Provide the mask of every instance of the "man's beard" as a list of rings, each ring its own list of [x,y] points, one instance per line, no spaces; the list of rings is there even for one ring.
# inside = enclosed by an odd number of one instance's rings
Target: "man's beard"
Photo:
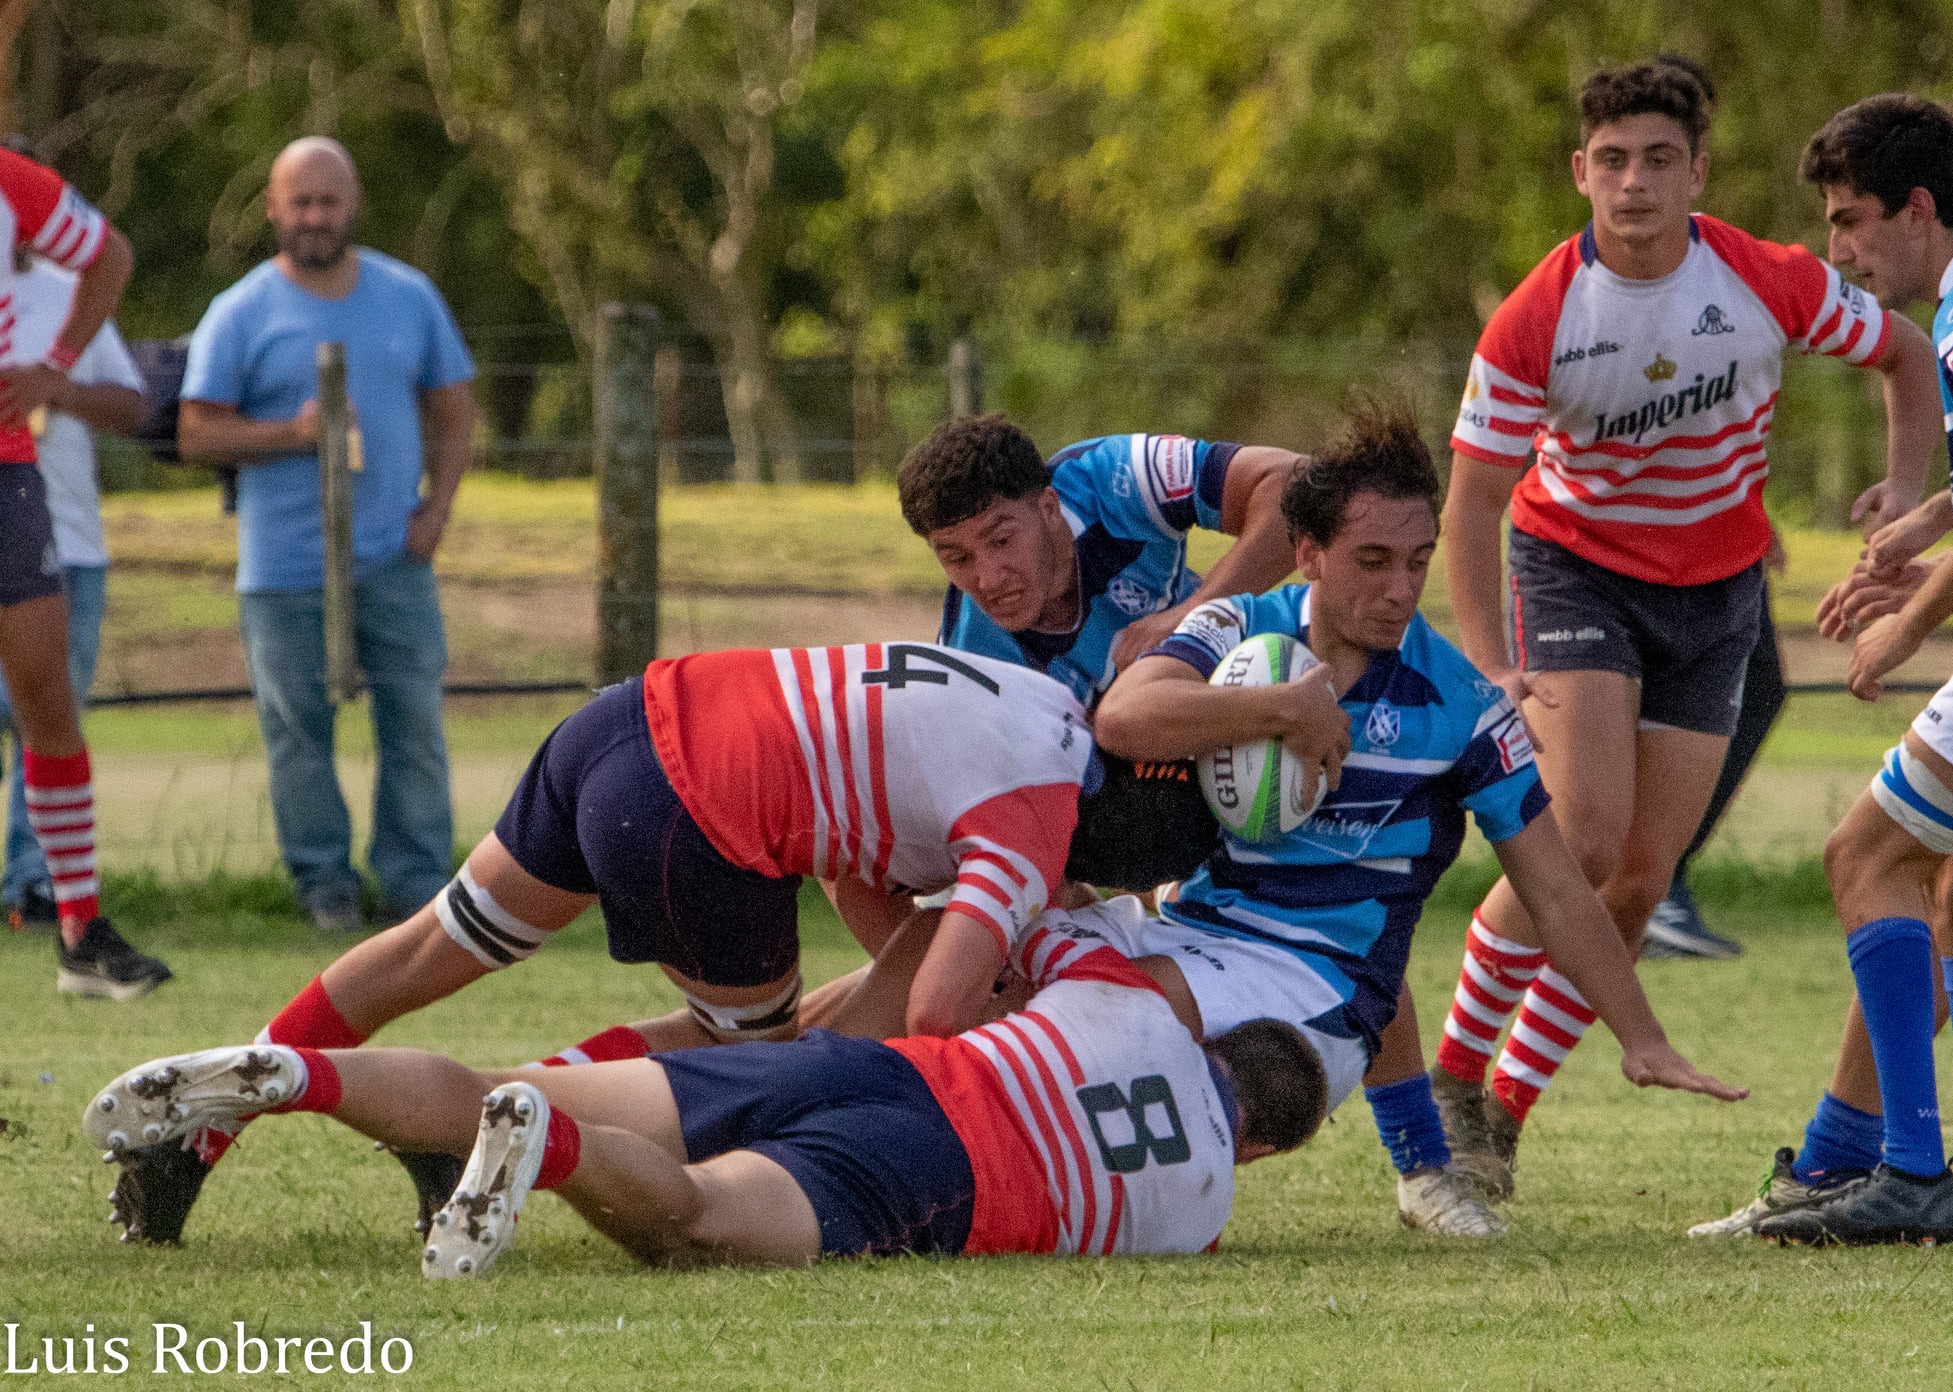
[[[350,227],[331,233],[316,229],[293,229],[277,228],[278,249],[302,270],[325,271],[333,269],[341,262],[351,244]]]

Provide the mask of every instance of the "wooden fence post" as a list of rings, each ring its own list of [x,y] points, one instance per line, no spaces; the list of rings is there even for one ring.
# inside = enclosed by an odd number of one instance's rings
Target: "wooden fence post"
[[[327,695],[335,705],[352,701],[358,692],[354,615],[352,538],[351,473],[357,467],[355,434],[347,395],[345,345],[341,340],[318,343],[316,351],[320,435],[318,452],[321,483],[324,541],[324,617]]]
[[[950,344],[948,370],[952,417],[958,419],[980,413],[983,409],[981,371],[973,346],[968,339],[958,338]]]
[[[598,561],[596,675],[599,685],[614,684],[640,672],[657,655],[659,607],[658,515],[658,404],[654,370],[658,324],[657,310],[649,306],[608,303],[600,312],[595,358],[596,476],[598,499]]]

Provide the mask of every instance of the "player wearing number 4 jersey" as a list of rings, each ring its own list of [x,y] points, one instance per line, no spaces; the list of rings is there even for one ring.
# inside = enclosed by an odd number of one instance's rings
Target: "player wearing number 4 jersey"
[[[1916,504],[1937,428],[1930,345],[1920,332],[1801,248],[1764,242],[1689,208],[1705,184],[1712,89],[1694,64],[1670,58],[1595,74],[1581,90],[1581,147],[1571,156],[1575,182],[1594,207],[1589,228],[1552,251],[1491,317],[1474,356],[1452,440],[1454,460],[1445,514],[1447,571],[1466,656],[1521,704],[1537,743],[1541,773],[1578,860],[1628,943],[1636,944],[1709,800],[1737,714],[1743,673],[1758,630],[1769,525],[1762,506],[1765,454],[1786,349],[1825,353],[1884,374],[1890,432],[1888,478],[1860,502],[1887,519]],[[1476,912],[1435,1079],[1453,1138],[1495,1196],[1507,1194],[1520,1123],[1594,1017],[1593,1006],[1543,951],[1538,921],[1502,880]],[[1510,504],[1511,651],[1505,626],[1498,523]],[[1482,1084],[1506,1022],[1517,1014],[1485,1100]]]
[[[1312,1048],[1290,1025],[1253,1020],[1202,1047],[1151,977],[1102,941],[1091,908],[1074,917],[1055,910],[1015,936],[1010,961],[1038,990],[1023,1010],[954,1038],[848,1039],[817,1030],[799,1041],[739,1045],[524,1075],[485,1075],[422,1052],[245,1046],[159,1060],[126,1074],[96,1097],[83,1118],[90,1139],[113,1148],[148,1129],[166,1135],[268,1109],[324,1112],[394,1148],[423,1151],[475,1149],[459,1188],[431,1225],[421,1264],[429,1277],[480,1276],[514,1239],[516,1218],[531,1188],[555,1189],[600,1232],[647,1261],[808,1262],[818,1257],[900,1253],[1100,1255],[1197,1252],[1216,1243],[1232,1209],[1234,1165],[1302,1144],[1324,1118],[1324,1071]]]
[[[409,920],[354,947],[309,984],[264,1030],[264,1042],[321,1048],[357,1046],[390,1021],[523,959],[594,903],[601,905],[613,960],[659,964],[687,998],[690,1010],[641,1030],[619,1027],[625,1053],[792,1035],[801,992],[797,924],[799,878],[809,874],[854,881],[881,895],[951,891],[937,947],[922,967],[930,981],[956,976],[973,947],[988,972],[1059,882],[1092,749],[1083,710],[1057,682],[1021,667],[921,644],[893,643],[817,649],[709,653],[651,664],[643,677],[608,689],[557,727],[536,754],[502,817],[447,888]],[[144,1149],[128,1158],[117,1208],[132,1234],[173,1241],[204,1172],[231,1141],[221,1127],[190,1135],[188,1148]],[[861,944],[873,955],[885,941],[864,933]],[[615,1055],[615,1039],[584,1056]]]

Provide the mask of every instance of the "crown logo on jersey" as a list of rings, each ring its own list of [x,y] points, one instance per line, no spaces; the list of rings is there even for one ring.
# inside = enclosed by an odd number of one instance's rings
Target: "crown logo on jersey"
[[[1643,370],[1650,383],[1670,380],[1675,376],[1678,369],[1675,363],[1668,360],[1658,352],[1656,358]]]
[[[1464,398],[1467,401],[1475,400],[1480,393],[1477,368],[1475,364],[1468,375]]]

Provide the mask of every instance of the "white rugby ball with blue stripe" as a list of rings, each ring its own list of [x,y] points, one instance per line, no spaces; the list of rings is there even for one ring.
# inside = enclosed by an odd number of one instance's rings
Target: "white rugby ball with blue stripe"
[[[1304,824],[1320,804],[1327,786],[1319,765],[1306,763],[1289,752],[1280,739],[1264,739],[1222,748],[1202,755],[1196,761],[1200,784],[1208,805],[1224,829],[1247,843],[1270,844]],[[1252,689],[1295,680],[1320,663],[1306,645],[1289,635],[1270,633],[1252,636],[1231,650],[1209,677],[1210,686]]]

